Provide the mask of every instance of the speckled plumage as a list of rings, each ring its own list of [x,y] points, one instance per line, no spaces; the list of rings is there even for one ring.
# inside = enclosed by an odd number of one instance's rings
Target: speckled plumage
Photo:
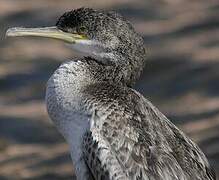
[[[66,139],[70,146],[71,154],[77,177],[80,180],[92,179],[97,180],[208,180],[212,180],[216,179],[205,156],[195,143],[194,143],[181,131],[176,127],[156,108],[140,94],[133,89],[131,87],[139,76],[145,61],[145,52],[142,38],[137,34],[129,23],[116,13],[110,12],[102,12],[86,8],[82,8],[64,14],[57,23],[57,27],[64,31],[82,33],[90,39],[100,42],[105,46],[104,51],[110,52],[114,56],[107,58],[84,57],[65,63],[58,68],[48,82],[46,99],[48,111],[51,118],[55,123],[60,131]]]
[[[76,32],[80,34],[84,34],[86,36],[90,39],[97,41],[103,44],[105,48],[104,51],[113,53],[116,57],[111,59],[109,58],[104,61],[96,59],[95,60],[106,65],[110,65],[120,71],[119,76],[121,77],[112,76],[109,78],[120,78],[117,82],[132,86],[139,77],[143,69],[145,61],[145,50],[143,40],[134,30],[130,23],[117,13],[113,12],[104,12],[95,10],[88,8],[82,8],[68,12],[61,16],[56,25],[60,29],[67,32]]]

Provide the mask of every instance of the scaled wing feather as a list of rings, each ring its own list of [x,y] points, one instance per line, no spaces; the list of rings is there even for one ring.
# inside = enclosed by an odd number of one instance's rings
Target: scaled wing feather
[[[104,85],[102,89],[91,88],[90,94],[97,98],[100,91],[104,93],[99,99],[98,106],[94,107],[92,113],[92,125],[90,131],[85,134],[83,146],[85,161],[92,172],[96,180],[121,180],[125,179],[136,180],[207,180],[214,180],[208,163],[202,151],[147,100],[137,92],[128,88],[109,87],[113,93],[123,94],[123,96],[113,96],[108,92],[106,87],[111,85]],[[110,102],[105,102],[107,98],[102,96],[111,96]]]

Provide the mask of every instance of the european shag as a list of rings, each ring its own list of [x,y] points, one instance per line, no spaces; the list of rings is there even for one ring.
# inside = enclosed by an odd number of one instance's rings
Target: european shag
[[[114,12],[107,12],[95,10],[88,8],[80,8],[63,14],[54,27],[34,28],[12,28],[7,31],[7,36],[36,36],[60,39],[66,42],[75,50],[81,53],[82,57],[63,63],[54,73],[50,78],[47,85],[46,96],[47,109],[50,117],[57,127],[68,143],[76,175],[78,180],[194,180],[216,180],[215,175],[211,169],[205,156],[198,146],[188,137],[165,117],[162,113],[138,92],[132,88],[141,73],[144,66],[146,53],[142,37],[137,34],[131,24],[120,15]]]

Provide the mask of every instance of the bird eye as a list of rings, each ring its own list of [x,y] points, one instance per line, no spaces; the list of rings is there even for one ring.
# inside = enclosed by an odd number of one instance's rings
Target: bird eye
[[[79,33],[82,33],[86,32],[86,27],[85,26],[81,26],[79,29]]]

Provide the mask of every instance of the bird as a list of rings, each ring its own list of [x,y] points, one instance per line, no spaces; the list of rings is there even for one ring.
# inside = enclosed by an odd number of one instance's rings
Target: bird
[[[76,176],[78,180],[216,180],[215,174],[202,150],[187,136],[179,129],[147,99],[137,91],[133,87],[143,70],[147,58],[147,52],[145,48],[143,39],[135,30],[131,23],[118,13],[113,11],[96,10],[91,8],[82,7],[64,13],[58,20],[55,26],[38,28],[9,28],[6,33],[7,37],[20,36],[33,36],[50,38],[54,38],[64,42],[74,51],[78,52],[80,56],[63,63],[58,68],[49,79],[47,83],[46,94],[46,101],[48,113],[58,130],[63,136],[68,144]]]

